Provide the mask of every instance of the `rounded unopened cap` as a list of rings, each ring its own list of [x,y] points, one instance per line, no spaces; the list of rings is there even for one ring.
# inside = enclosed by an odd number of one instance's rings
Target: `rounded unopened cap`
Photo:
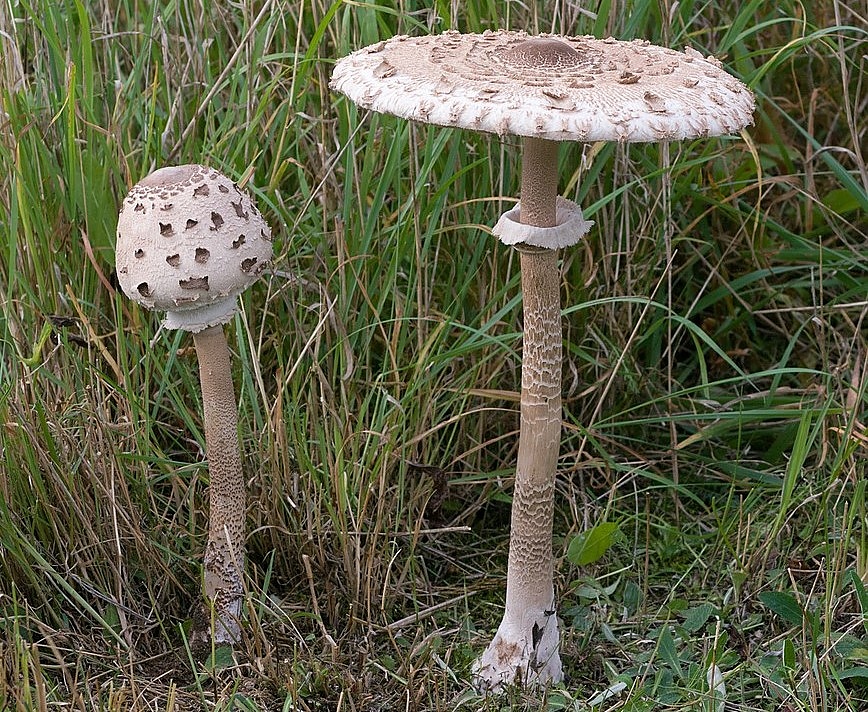
[[[117,227],[116,268],[120,285],[126,295],[146,308],[167,311],[165,327],[196,332],[228,321],[236,311],[238,294],[254,282],[268,265],[272,255],[271,230],[249,197],[224,175],[204,166],[192,164],[158,169],[133,187],[122,203]]]
[[[489,31],[482,34],[466,34],[451,31],[435,36],[414,37],[401,36],[364,48],[337,62],[330,86],[349,97],[361,107],[427,123],[489,132],[559,140],[632,142],[670,140],[733,133],[752,122],[755,98],[747,87],[724,70],[719,61],[688,48],[683,52],[652,45],[648,42],[549,35],[530,36],[523,32]]]

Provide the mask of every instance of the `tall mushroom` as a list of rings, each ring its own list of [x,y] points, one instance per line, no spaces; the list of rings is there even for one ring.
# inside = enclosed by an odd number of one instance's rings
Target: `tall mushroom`
[[[336,63],[330,86],[365,108],[431,124],[523,137],[520,205],[501,216],[493,232],[520,251],[524,322],[519,441],[514,488],[505,611],[496,635],[473,669],[477,688],[495,691],[511,683],[542,684],[562,681],[553,579],[552,532],[554,487],[561,427],[561,340],[558,249],[577,243],[590,228],[577,205],[557,196],[558,141],[666,141],[736,132],[752,121],[754,101],[750,90],[722,69],[720,62],[689,48],[682,52],[636,41],[548,35],[530,36],[523,32],[493,31],[472,35],[449,31],[440,35],[414,38],[399,36],[357,51]]]
[[[209,533],[204,559],[204,591],[212,606],[214,618],[213,639],[215,643],[233,643],[240,639],[240,617],[243,592],[245,492],[237,430],[237,409],[230,367],[230,353],[222,326],[237,312],[237,295],[254,282],[268,265],[272,255],[271,231],[247,194],[223,174],[199,164],[158,169],[133,186],[121,205],[117,229],[116,260],[117,278],[125,294],[145,308],[166,311],[164,327],[192,332],[198,360],[202,392],[206,453],[210,475]]]

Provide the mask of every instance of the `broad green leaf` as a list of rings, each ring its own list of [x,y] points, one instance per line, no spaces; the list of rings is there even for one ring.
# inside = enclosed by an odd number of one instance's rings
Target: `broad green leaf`
[[[237,664],[234,658],[231,646],[222,644],[216,646],[213,650],[212,655],[209,656],[206,666],[211,669],[220,670],[229,669]]]
[[[788,669],[793,671],[796,667],[796,658],[795,647],[791,639],[788,638],[783,641],[782,659],[784,666]]]
[[[570,543],[567,554],[567,558],[576,565],[583,566],[591,564],[599,560],[613,544],[619,528],[619,524],[612,522],[603,522],[583,533],[576,536]]]
[[[844,215],[855,211],[859,209],[859,202],[852,192],[842,188],[829,191],[823,198],[822,201],[824,205],[839,215]]]
[[[695,632],[701,629],[712,615],[716,613],[716,609],[711,603],[704,603],[686,611],[683,626],[688,632]]]
[[[780,592],[767,591],[759,594],[759,598],[762,603],[780,617],[789,623],[796,626],[801,626],[803,621],[803,609],[793,596],[784,592]]]
[[[838,677],[842,679],[853,678],[863,678],[868,681],[868,667],[863,666],[861,667],[855,667],[838,672]]]
[[[642,589],[633,580],[627,580],[624,585],[624,589],[622,595],[622,602],[630,615],[634,614],[638,611],[643,599]]]
[[[868,660],[868,641],[864,641],[852,635],[844,634],[834,644],[833,649],[836,655],[846,660],[860,662]]]
[[[868,593],[863,582],[858,575],[853,569],[849,569],[845,575],[845,581],[849,581],[853,587],[860,605],[865,631],[868,632]]]
[[[674,640],[668,626],[664,625],[661,630],[658,640],[658,652],[661,659],[666,662],[671,669],[679,678],[683,678],[683,673]]]

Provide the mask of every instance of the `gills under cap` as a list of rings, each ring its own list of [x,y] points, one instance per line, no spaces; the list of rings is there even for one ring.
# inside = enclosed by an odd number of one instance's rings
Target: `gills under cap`
[[[254,282],[268,265],[272,255],[271,230],[247,194],[228,178],[217,171],[200,165],[192,164],[159,169],[150,174],[132,188],[122,203],[117,229],[116,266],[119,283],[126,295],[146,308],[166,311],[165,327],[195,332],[227,322],[236,311],[238,295]]]
[[[501,30],[469,35],[449,30],[441,35],[418,37],[399,36],[357,51],[337,62],[330,85],[364,108],[427,123],[487,132],[559,140],[632,142],[674,140],[734,133],[753,121],[754,97],[748,88],[724,70],[718,60],[689,48],[682,52],[657,46],[642,40],[629,41],[548,35],[530,36],[523,32]]]

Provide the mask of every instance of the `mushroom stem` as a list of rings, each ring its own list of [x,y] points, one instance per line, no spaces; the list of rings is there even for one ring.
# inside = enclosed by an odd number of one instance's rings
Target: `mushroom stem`
[[[558,179],[558,168],[557,164],[559,143],[551,140],[529,137],[525,137],[523,146],[521,186],[521,212],[520,219],[522,223],[539,227],[552,227],[556,225],[556,206]]]
[[[522,370],[519,444],[513,498],[505,617],[520,622],[522,629],[531,633],[531,643],[536,653],[543,654],[542,643],[548,642],[545,658],[534,656],[537,665],[557,670],[556,676],[560,676],[557,621],[554,611],[552,536],[555,477],[561,433],[561,385],[562,339],[557,251],[519,244],[523,310]],[[521,222],[539,227],[556,226],[557,171],[558,142],[528,137],[524,146],[521,188]],[[554,638],[543,642],[543,630],[547,638]]]
[[[521,275],[524,319],[519,443],[513,497],[505,615],[530,635],[529,641],[537,654],[543,630],[553,638],[544,658],[557,658],[558,637],[556,617],[554,611],[552,536],[555,478],[561,431],[561,370],[562,354],[558,273],[557,250],[520,246]],[[554,665],[560,674],[560,662],[547,661],[535,655],[536,664]]]
[[[558,650],[559,640],[553,585],[552,535],[555,477],[561,430],[561,379],[562,341],[557,250],[519,244],[524,319],[519,443],[513,497],[505,609],[503,619],[494,638],[476,665],[477,687],[495,690],[517,681],[527,684],[560,682],[563,678]],[[556,226],[557,168],[558,143],[528,137],[525,141],[523,164],[520,218],[522,223],[543,227]]]
[[[206,450],[210,476],[209,533],[204,559],[204,591],[213,608],[214,623],[213,640],[217,643],[232,643],[240,640],[240,617],[243,592],[242,574],[244,566],[244,505],[245,495],[237,428],[237,409],[230,366],[230,353],[222,325],[216,325],[193,334],[198,360],[203,403]]]

